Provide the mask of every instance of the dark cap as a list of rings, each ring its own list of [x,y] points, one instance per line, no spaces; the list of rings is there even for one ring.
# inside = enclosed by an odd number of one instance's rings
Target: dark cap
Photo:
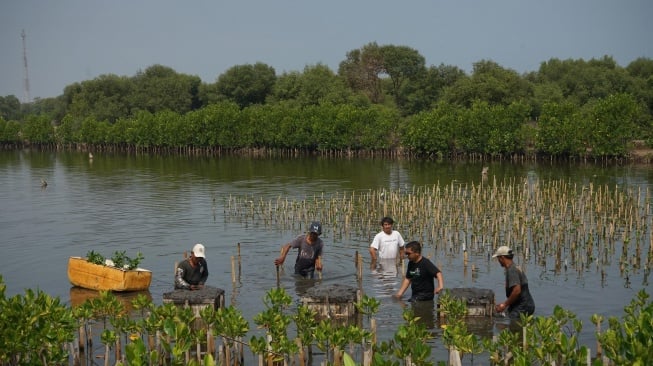
[[[313,221],[310,225],[309,232],[312,233],[316,233],[318,236],[321,235],[322,231],[322,226],[320,222],[318,221]]]

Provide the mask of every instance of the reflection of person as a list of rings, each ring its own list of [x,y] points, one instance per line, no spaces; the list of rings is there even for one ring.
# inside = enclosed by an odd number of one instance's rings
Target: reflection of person
[[[444,287],[442,272],[428,259],[421,255],[421,244],[416,241],[410,241],[405,248],[405,254],[409,260],[405,277],[402,283],[401,287],[395,295],[395,297],[400,298],[410,285],[412,293],[409,301],[416,301],[433,300],[435,294],[439,294]],[[435,288],[434,279],[438,280],[438,286]]]
[[[274,260],[275,265],[282,265],[287,255],[291,248],[298,248],[298,254],[295,263],[295,274],[300,275],[306,278],[313,278],[315,270],[322,271],[322,265],[321,257],[323,248],[323,242],[319,237],[322,232],[321,222],[315,221],[310,224],[308,234],[304,235],[300,235],[290,242],[281,247],[281,255]]]
[[[205,247],[201,244],[197,243],[192,249],[190,257],[179,264],[177,267],[175,275],[175,289],[181,289],[198,290],[203,288],[208,276],[208,272],[207,263],[205,257]]]
[[[425,301],[416,301],[412,302],[412,307],[413,313],[415,317],[419,317],[419,323],[425,326],[426,329],[435,329],[435,300],[427,300]]]
[[[528,281],[526,275],[520,270],[516,266],[513,261],[514,254],[510,248],[506,246],[500,246],[492,257],[497,259],[501,266],[505,268],[505,289],[507,299],[502,303],[496,305],[494,309],[498,312],[502,312],[506,311],[508,317],[515,319],[519,319],[521,313],[531,315],[534,313],[535,305],[529,290]]]
[[[369,248],[371,259],[373,263],[378,259],[391,260],[396,260],[398,252],[399,254],[399,258],[403,258],[404,252],[404,240],[400,233],[393,229],[394,220],[389,217],[383,217],[381,221],[382,231],[376,234]]]

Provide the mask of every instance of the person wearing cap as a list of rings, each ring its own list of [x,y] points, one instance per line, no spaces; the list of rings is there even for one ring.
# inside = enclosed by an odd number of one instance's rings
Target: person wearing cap
[[[405,245],[405,254],[409,260],[406,273],[400,289],[394,296],[399,299],[410,286],[412,292],[410,301],[429,301],[434,299],[435,295],[440,293],[444,287],[442,272],[428,259],[421,255],[421,244],[416,241],[411,241]],[[434,279],[438,280],[438,286],[435,288]]]
[[[294,268],[295,274],[307,278],[313,278],[315,270],[322,271],[322,265],[321,257],[324,243],[319,237],[322,232],[322,227],[321,223],[317,221],[313,221],[309,227],[308,233],[297,236],[294,240],[282,246],[280,256],[273,261],[278,266],[283,264],[287,255],[291,248],[297,248],[298,252]]]
[[[205,246],[199,243],[194,245],[190,257],[179,264],[176,269],[175,274],[175,289],[179,289],[198,290],[203,288],[208,276],[208,272],[207,263],[205,257]]]
[[[501,266],[505,268],[505,290],[507,299],[503,302],[496,305],[495,310],[499,313],[506,312],[507,316],[513,319],[519,319],[522,313],[529,315],[533,315],[535,308],[534,301],[530,293],[526,275],[513,263],[513,251],[507,246],[500,246],[496,251],[492,257],[497,259]]]
[[[403,237],[397,230],[393,230],[393,226],[394,222],[392,218],[385,216],[381,220],[382,231],[376,234],[369,248],[371,259],[372,268],[375,268],[378,260],[380,268],[384,274],[396,276],[397,272],[397,254],[399,254],[399,258],[403,258],[404,254],[404,247],[405,243]]]

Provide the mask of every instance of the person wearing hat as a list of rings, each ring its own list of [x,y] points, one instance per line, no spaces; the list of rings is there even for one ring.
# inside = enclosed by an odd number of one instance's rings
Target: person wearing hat
[[[501,266],[505,268],[505,290],[507,299],[503,302],[496,305],[495,310],[500,313],[505,311],[507,316],[513,319],[519,319],[522,313],[529,315],[533,315],[535,308],[534,301],[530,293],[526,275],[514,264],[513,259],[514,254],[508,246],[500,246],[496,251],[492,257],[497,259]]]
[[[410,285],[412,293],[409,301],[430,301],[434,299],[435,295],[440,293],[444,287],[443,276],[441,271],[427,258],[421,256],[421,244],[416,241],[411,241],[405,245],[405,254],[409,260],[405,276],[402,283],[401,287],[393,297],[400,298]],[[439,286],[435,287],[435,280],[436,278]]]
[[[385,216],[381,220],[382,231],[376,234],[369,248],[372,268],[376,268],[377,260],[378,259],[379,268],[383,274],[396,277],[397,273],[397,258],[399,253],[399,258],[403,258],[404,254],[404,247],[405,243],[403,237],[397,230],[393,230],[393,226],[394,222],[392,218]]]
[[[319,237],[322,232],[322,224],[318,221],[313,221],[309,227],[308,233],[297,236],[294,240],[282,246],[280,256],[273,261],[278,266],[283,264],[287,255],[291,248],[297,248],[298,252],[294,268],[295,274],[307,278],[313,278],[315,270],[322,271],[322,265],[321,257],[324,243]]]
[[[208,272],[207,263],[205,257],[205,246],[199,243],[194,245],[190,257],[179,264],[176,269],[175,274],[175,289],[179,289],[198,290],[203,288],[208,276]]]

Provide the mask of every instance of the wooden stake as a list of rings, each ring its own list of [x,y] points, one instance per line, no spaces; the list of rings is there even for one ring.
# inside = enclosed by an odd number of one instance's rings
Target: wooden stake
[[[231,256],[231,271],[232,283],[236,283],[235,266],[235,260],[234,256]]]

